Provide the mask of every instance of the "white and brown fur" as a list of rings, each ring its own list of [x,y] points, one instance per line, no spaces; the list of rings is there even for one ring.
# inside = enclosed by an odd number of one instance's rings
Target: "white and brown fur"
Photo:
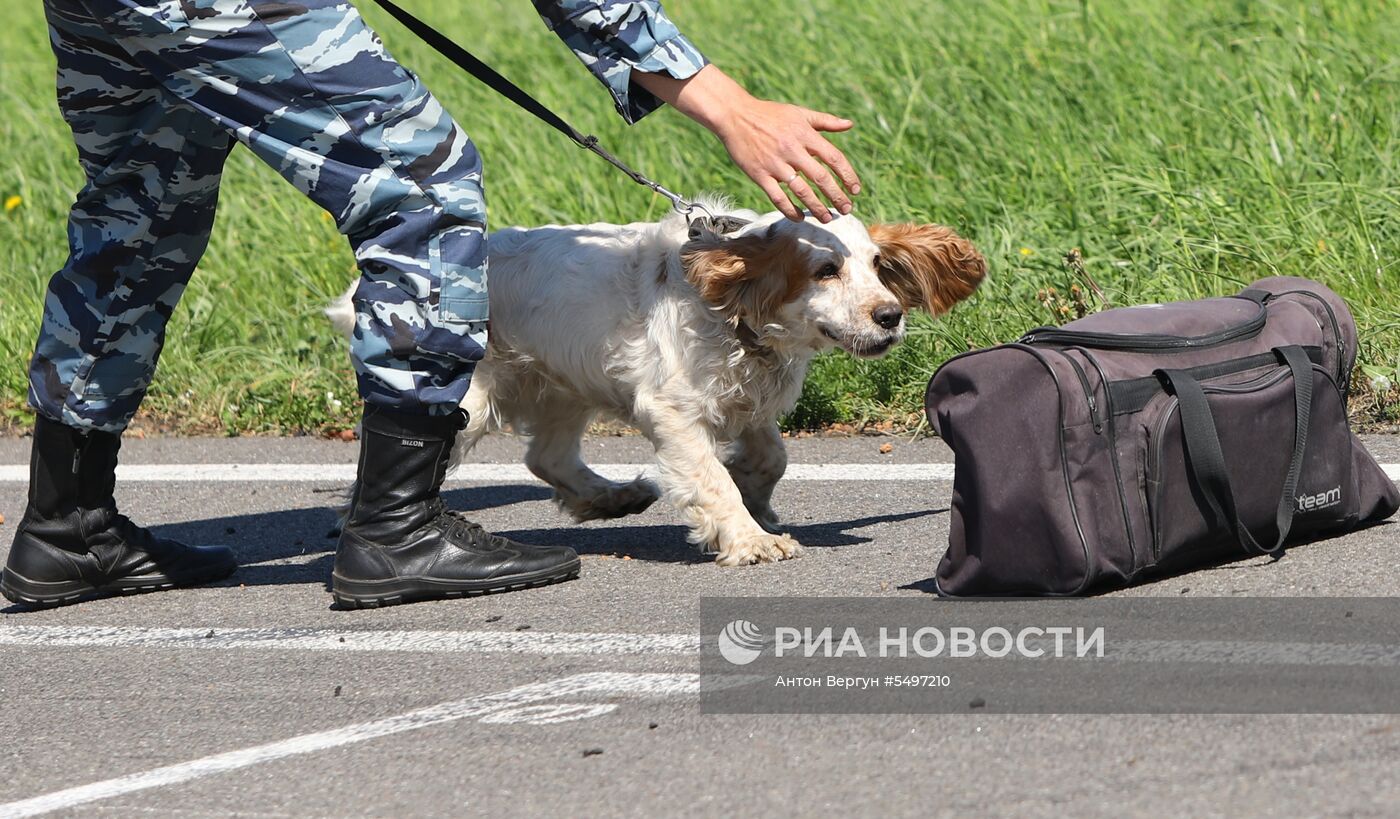
[[[642,512],[664,492],[687,520],[690,540],[728,566],[785,559],[800,554],[800,544],[780,530],[769,499],[788,462],[777,420],[794,407],[812,356],[836,345],[859,357],[880,357],[903,338],[908,309],[940,314],[971,294],[985,276],[985,261],[971,244],[944,226],[910,224],[866,226],[850,215],[824,225],[812,218],[797,222],[708,203],[711,210],[751,221],[730,235],[691,230],[677,213],[658,222],[503,229],[489,236],[491,333],[486,356],[477,368],[463,404],[470,419],[455,457],[460,460],[486,432],[504,427],[529,436],[527,468],[553,487],[558,504],[580,522]],[[640,429],[657,450],[661,489],[645,478],[619,484],[599,476],[582,461],[579,444],[588,425],[602,413]],[[353,322],[348,293],[327,311],[342,330]]]

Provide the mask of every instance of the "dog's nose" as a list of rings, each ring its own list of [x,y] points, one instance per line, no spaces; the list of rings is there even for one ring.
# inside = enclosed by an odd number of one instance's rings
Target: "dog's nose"
[[[876,324],[887,329],[892,329],[898,326],[902,318],[903,314],[901,307],[896,304],[885,304],[875,309],[871,315]]]

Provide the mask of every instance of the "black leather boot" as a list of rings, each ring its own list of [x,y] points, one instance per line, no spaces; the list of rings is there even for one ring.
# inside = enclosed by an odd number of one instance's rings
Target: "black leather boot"
[[[0,593],[15,603],[38,606],[66,604],[103,593],[135,593],[209,582],[229,576],[237,566],[233,551],[223,546],[193,547],[155,536],[118,513],[113,496],[120,435],[72,428],[40,416],[33,432],[28,506],[16,532],[0,582]]]
[[[461,412],[448,416],[411,415],[367,406],[361,430],[361,448],[357,482],[349,516],[341,532],[332,578],[332,593],[338,605],[348,608],[378,607],[397,603],[513,590],[571,579],[579,575],[580,561],[573,549],[524,545],[490,533],[445,507],[438,492],[445,477],[456,436],[466,419]]]

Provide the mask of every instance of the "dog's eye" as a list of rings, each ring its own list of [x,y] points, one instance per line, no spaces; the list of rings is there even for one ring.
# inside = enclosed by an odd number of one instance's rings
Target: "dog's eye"
[[[837,278],[840,274],[840,267],[834,263],[827,263],[818,269],[814,277],[819,280]]]

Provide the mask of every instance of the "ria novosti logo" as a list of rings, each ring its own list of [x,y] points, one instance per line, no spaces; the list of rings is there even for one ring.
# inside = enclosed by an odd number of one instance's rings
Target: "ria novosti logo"
[[[966,626],[908,628],[880,627],[876,633],[863,634],[855,627],[780,627],[774,629],[771,641],[774,657],[879,658],[935,657],[962,658],[976,657],[1001,658],[1013,655],[1026,658],[1055,657],[1105,657],[1106,627],[1063,626],[1025,627],[1014,632],[1009,628],[994,626],[980,629]],[[728,623],[715,637],[719,654],[732,665],[747,665],[757,660],[770,642],[758,626],[748,620],[738,619]]]
[[[717,643],[720,655],[728,662],[735,665],[746,665],[759,658],[763,645],[762,634],[758,626],[749,621],[741,619],[730,622],[717,636]]]

